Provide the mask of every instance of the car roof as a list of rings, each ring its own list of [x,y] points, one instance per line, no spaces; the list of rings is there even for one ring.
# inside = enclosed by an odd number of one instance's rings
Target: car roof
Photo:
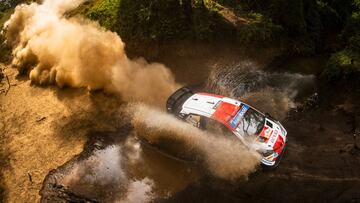
[[[217,95],[213,94],[203,93],[197,93],[188,98],[187,100],[183,105],[181,113],[188,114],[194,114],[203,116],[217,120],[225,124],[227,123],[229,119],[233,117],[239,109],[242,103],[242,102],[230,98]]]

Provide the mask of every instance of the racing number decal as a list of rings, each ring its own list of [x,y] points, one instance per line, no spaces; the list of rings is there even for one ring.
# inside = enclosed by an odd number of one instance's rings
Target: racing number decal
[[[249,108],[249,106],[244,104],[243,106],[238,112],[232,120],[230,124],[230,125],[233,129],[236,128],[239,123]]]

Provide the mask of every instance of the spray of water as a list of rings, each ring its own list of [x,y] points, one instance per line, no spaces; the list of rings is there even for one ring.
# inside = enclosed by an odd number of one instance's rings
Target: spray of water
[[[117,34],[103,29],[96,23],[79,17],[65,18],[64,13],[80,5],[84,0],[45,0],[42,4],[34,3],[17,6],[14,13],[4,26],[7,43],[13,47],[13,58],[12,65],[22,72],[27,72],[32,82],[40,85],[57,84],[58,86],[85,87],[89,89],[103,89],[109,92],[116,92],[121,94],[125,101],[140,101],[155,104],[162,105],[169,94],[177,88],[173,75],[168,68],[161,64],[153,63],[149,64],[144,59],[130,60],[127,56],[124,49],[125,45]]]
[[[116,145],[112,146],[109,146],[104,149],[97,150],[88,158],[79,160],[76,165],[73,165],[67,169],[68,173],[61,178],[59,177],[57,181],[74,192],[81,195],[92,197],[103,202],[124,202],[128,203],[137,202],[150,202],[153,197],[152,190],[155,183],[150,179],[146,177],[142,179],[132,179],[126,171],[127,169],[127,158],[122,156],[125,149]]]
[[[211,72],[206,85],[207,91],[238,99],[250,104],[263,112],[267,112],[279,120],[284,119],[290,109],[296,107],[295,99],[297,95],[310,91],[314,85],[314,76],[290,73],[271,73],[263,71],[257,63],[247,60],[245,60],[238,63],[227,66],[215,66]]]
[[[219,136],[207,133],[179,120],[172,116],[165,113],[144,105],[136,105],[132,107],[134,112],[133,117],[133,123],[137,132],[137,135],[145,139],[149,142],[155,144],[164,139],[169,139],[175,141],[179,141],[184,144],[183,150],[187,150],[193,153],[199,153],[200,160],[204,165],[214,176],[225,179],[232,180],[245,177],[256,169],[260,162],[260,156],[255,150],[246,148],[239,140],[229,138],[223,135]]]

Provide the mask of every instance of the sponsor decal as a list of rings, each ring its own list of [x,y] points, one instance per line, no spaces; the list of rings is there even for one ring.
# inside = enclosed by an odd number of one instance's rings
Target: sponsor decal
[[[275,143],[277,136],[278,132],[276,129],[270,139],[271,144],[272,143]]]
[[[231,122],[230,125],[232,128],[236,128],[236,127],[239,123],[249,108],[249,106],[244,104],[242,107],[234,117]]]

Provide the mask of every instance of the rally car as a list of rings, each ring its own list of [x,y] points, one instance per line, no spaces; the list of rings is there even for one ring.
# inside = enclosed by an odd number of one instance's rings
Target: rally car
[[[257,146],[256,150],[262,154],[261,165],[267,167],[276,167],[280,161],[285,149],[287,132],[281,124],[266,113],[262,113],[249,105],[243,102],[230,98],[208,93],[195,93],[187,87],[184,87],[179,89],[168,98],[166,106],[168,112],[189,123],[201,129],[217,132],[221,132],[227,136],[235,135],[245,146],[250,147]]]

